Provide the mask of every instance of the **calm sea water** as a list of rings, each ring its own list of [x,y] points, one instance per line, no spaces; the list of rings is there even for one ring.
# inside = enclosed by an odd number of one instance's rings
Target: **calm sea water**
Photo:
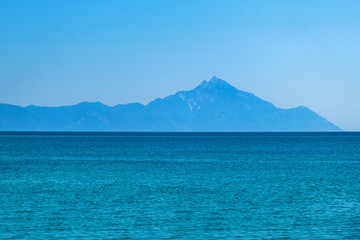
[[[21,134],[1,133],[0,138],[0,239],[360,239],[360,133],[305,133],[191,134],[140,134],[93,134],[25,133]]]

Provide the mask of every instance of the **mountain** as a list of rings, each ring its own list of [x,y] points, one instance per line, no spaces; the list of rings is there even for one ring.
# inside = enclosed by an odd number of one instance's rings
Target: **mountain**
[[[194,89],[189,91],[181,91],[162,99],[158,98],[146,105],[134,103],[111,107],[98,102],[93,103],[85,102],[72,106],[54,107],[46,107],[32,106],[22,107],[6,104],[0,104],[0,131],[341,131],[341,129],[304,106],[290,109],[281,109],[276,107],[271,103],[263,100],[250,93],[239,90],[218,78],[214,77],[208,81],[204,81]]]

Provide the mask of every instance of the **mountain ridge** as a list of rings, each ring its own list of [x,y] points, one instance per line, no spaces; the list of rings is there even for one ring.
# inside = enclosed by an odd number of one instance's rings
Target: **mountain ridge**
[[[208,81],[204,80],[192,90],[184,91],[179,91],[163,98],[157,98],[145,105],[138,103],[119,104],[112,107],[98,102],[82,102],[71,106],[45,107],[31,105],[24,107],[7,104],[0,104],[0,131],[125,131],[341,131],[341,129],[317,114],[305,106],[299,106],[295,108],[285,109],[278,108],[273,104],[258,97],[251,93],[239,90],[225,81],[214,76]]]

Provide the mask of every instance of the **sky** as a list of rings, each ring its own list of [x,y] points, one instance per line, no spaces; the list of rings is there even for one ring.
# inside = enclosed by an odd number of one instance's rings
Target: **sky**
[[[0,5],[0,102],[24,106],[30,105],[51,106],[72,105],[83,101],[100,102],[110,105],[138,102],[145,104],[158,97],[164,97],[180,90],[190,90],[214,75],[241,90],[247,91],[282,108],[292,108],[301,105],[306,106],[345,130],[360,131],[360,0],[317,0],[287,1],[268,0],[186,1],[164,0],[95,1],[1,0]]]

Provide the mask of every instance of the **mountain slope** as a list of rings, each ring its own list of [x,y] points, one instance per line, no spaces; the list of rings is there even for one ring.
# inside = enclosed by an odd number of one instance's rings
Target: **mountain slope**
[[[214,77],[209,81],[204,81],[194,89],[189,91],[181,91],[162,99],[157,99],[146,105],[135,103],[109,107],[98,102],[94,103],[84,102],[76,105],[63,107],[40,107],[34,106],[22,107],[0,103],[0,131],[7,131],[338,131],[342,130],[306,107],[299,107],[291,109],[283,109],[277,108],[272,104],[261,99],[250,93],[238,90],[223,80]]]

